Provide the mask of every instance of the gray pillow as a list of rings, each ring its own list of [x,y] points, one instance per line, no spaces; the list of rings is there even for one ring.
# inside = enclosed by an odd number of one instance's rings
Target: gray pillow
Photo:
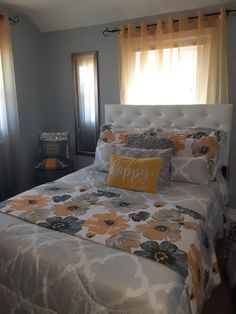
[[[160,129],[156,129],[152,128],[143,132],[143,134],[131,134],[127,136],[126,141],[126,145],[124,146],[145,149],[164,149],[173,148],[173,144],[174,145],[172,141],[166,138],[162,137]]]
[[[210,179],[209,172],[209,166],[207,156],[202,156],[200,157],[172,157],[171,162],[171,180],[174,181],[180,181],[190,183],[205,185],[209,184]]]
[[[170,162],[172,154],[172,149],[146,149],[132,148],[121,145],[113,145],[113,152],[119,153],[120,154],[124,156],[140,158],[153,158],[158,157],[163,158],[163,165],[161,169],[158,181],[158,186],[162,186],[169,185],[170,183]]]

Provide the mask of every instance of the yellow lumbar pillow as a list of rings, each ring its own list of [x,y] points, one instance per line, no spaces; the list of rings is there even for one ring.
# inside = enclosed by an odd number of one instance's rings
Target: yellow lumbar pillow
[[[108,176],[107,181],[107,185],[110,186],[127,189],[138,191],[149,192],[153,193],[157,191],[156,186],[159,175],[163,162],[163,158],[136,158],[123,156],[116,153],[112,153],[110,157],[110,164]]]

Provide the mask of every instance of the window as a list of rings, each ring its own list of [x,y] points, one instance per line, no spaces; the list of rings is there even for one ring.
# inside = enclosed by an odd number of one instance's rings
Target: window
[[[99,132],[99,120],[98,87],[97,64],[97,52],[92,52],[90,53],[77,53],[72,55],[73,61],[75,83],[76,109],[76,135],[77,153],[82,154],[94,154],[97,140]]]
[[[228,88],[226,30],[226,17],[225,10],[221,9],[218,15],[210,16],[206,19],[201,12],[193,18],[189,18],[186,16],[181,16],[178,20],[174,20],[170,17],[164,20],[158,20],[156,24],[146,25],[143,20],[139,26],[130,24],[126,27],[122,26],[119,30],[118,38],[119,42],[120,64],[120,95],[121,103],[126,104],[181,104],[228,103]]]
[[[196,87],[197,65],[197,46],[185,46],[187,47],[162,49],[162,64],[158,63],[159,55],[161,53],[155,50],[150,50],[146,52],[136,52],[135,61],[135,72],[133,81],[130,85],[127,97],[127,103],[139,103],[158,104],[156,103],[167,104],[180,103],[185,104],[196,103]],[[146,63],[143,69],[141,69],[141,62],[142,54],[145,54]]]

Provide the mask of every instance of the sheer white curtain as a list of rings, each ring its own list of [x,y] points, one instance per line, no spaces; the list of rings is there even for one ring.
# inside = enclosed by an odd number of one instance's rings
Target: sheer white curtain
[[[95,124],[95,101],[94,92],[95,88],[94,83],[94,57],[95,56],[87,54],[89,55],[84,55],[83,58],[79,58],[78,64],[79,84],[79,88],[80,92],[79,97],[79,102],[81,109],[81,119],[80,123],[82,123],[88,127],[94,128]]]
[[[18,143],[19,128],[18,119],[17,101],[15,83],[12,49],[8,17],[5,13],[0,11],[0,201],[18,192],[19,186],[19,158],[20,152],[17,147]]]
[[[138,30],[132,23],[126,28],[122,27],[118,37],[119,39],[120,63],[120,93],[121,103],[134,104],[167,104],[228,103],[227,48],[226,40],[227,36],[226,27],[226,14],[224,9],[222,8],[219,15],[206,17],[200,11],[196,19],[188,19],[188,17],[183,16],[179,18],[178,22],[170,18],[163,21],[159,19],[155,25],[149,28],[143,21]]]

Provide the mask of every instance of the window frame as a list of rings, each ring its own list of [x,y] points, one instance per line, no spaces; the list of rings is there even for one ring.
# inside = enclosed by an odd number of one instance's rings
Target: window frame
[[[98,59],[98,51],[89,51],[87,52],[80,52],[72,53],[71,55],[73,72],[74,86],[74,98],[75,104],[74,102],[75,112],[75,132],[76,150],[76,154],[80,155],[89,156],[95,156],[96,144],[94,151],[84,151],[79,149],[79,135],[80,131],[79,120],[79,105],[80,107],[79,101],[78,78],[78,72],[76,68],[76,58],[79,56],[93,55],[94,61],[94,85],[95,107],[95,139],[96,143],[99,137],[100,127],[100,103],[99,86],[99,82]]]

